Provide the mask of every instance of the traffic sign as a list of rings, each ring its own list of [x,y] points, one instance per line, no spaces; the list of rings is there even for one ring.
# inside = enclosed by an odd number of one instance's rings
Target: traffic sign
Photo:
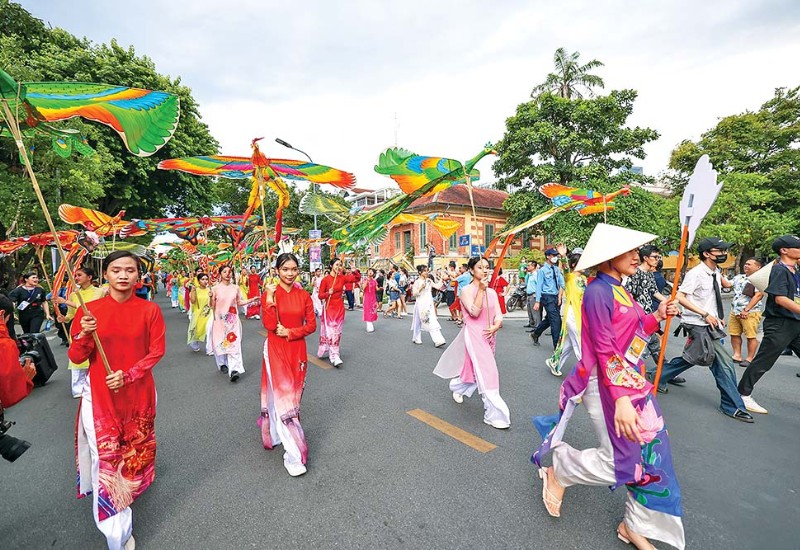
[[[473,256],[481,256],[486,250],[485,246],[476,245],[472,245],[470,251],[470,255]]]
[[[462,247],[469,247],[471,244],[471,236],[469,235],[460,235],[458,239],[459,246]]]

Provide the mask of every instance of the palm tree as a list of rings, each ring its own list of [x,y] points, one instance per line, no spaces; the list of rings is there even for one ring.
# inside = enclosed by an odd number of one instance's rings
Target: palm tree
[[[544,83],[538,85],[531,91],[531,97],[535,98],[545,93],[553,93],[564,98],[584,98],[579,88],[585,88],[588,95],[592,95],[592,87],[604,88],[604,81],[598,76],[588,73],[594,69],[605,65],[601,62],[595,59],[583,65],[579,65],[578,60],[580,53],[576,51],[568,55],[563,47],[556,50],[554,57],[555,72],[548,74]]]

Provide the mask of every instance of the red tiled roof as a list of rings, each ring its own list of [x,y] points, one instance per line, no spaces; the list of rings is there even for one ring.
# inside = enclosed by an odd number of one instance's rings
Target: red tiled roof
[[[456,185],[433,195],[426,196],[416,200],[409,208],[410,210],[434,203],[439,204],[447,204],[463,206],[470,206],[469,192],[466,185]],[[474,202],[476,208],[480,208],[498,210],[503,210],[503,203],[509,194],[500,190],[488,189],[473,187],[473,194]]]

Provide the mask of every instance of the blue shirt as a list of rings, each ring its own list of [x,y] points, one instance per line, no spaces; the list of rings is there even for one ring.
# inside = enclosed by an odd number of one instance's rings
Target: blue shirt
[[[458,284],[457,295],[459,298],[463,288],[471,283],[472,279],[472,275],[467,271],[457,277],[456,280]]]
[[[525,277],[526,285],[526,294],[531,295],[535,294],[537,286],[537,272],[535,271],[530,273],[526,273],[526,279]]]
[[[559,293],[559,289],[565,289],[565,283],[563,275],[559,268],[548,262],[548,265],[543,266],[538,270],[536,280],[536,302],[541,302],[541,294],[556,295]]]

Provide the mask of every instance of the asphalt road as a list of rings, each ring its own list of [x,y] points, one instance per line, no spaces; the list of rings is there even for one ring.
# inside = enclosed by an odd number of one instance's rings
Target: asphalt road
[[[529,457],[540,440],[530,422],[531,416],[556,412],[559,382],[543,365],[551,350],[548,336],[539,348],[532,347],[519,319],[508,319],[497,340],[502,394],[512,411],[512,429],[501,432],[484,424],[478,394],[460,406],[451,401],[446,382],[430,373],[441,353],[424,334],[424,346],[411,345],[410,320],[378,320],[375,334],[365,334],[360,312],[348,312],[342,344],[343,369],[337,370],[310,365],[301,417],[310,449],[308,474],[291,479],[282,466],[282,450],[264,451],[258,428],[261,334],[259,321],[245,321],[243,342],[247,373],[234,385],[215,369],[213,358],[190,352],[185,345],[187,318],[166,306],[167,354],[154,371],[159,397],[157,422],[158,453],[155,482],[134,505],[134,532],[139,549],[314,548],[318,549],[541,548],[555,549],[624,548],[613,532],[623,513],[624,491],[580,487],[568,490],[559,520],[547,516],[541,501],[541,486]],[[799,548],[800,532],[800,438],[799,359],[782,357],[756,388],[755,398],[771,412],[748,426],[717,413],[718,393],[706,368],[696,367],[686,373],[687,385],[659,398],[670,429],[675,467],[682,488],[687,547],[703,549]],[[78,401],[71,399],[64,347],[53,348],[61,367],[46,385],[6,413],[16,424],[9,433],[32,442],[32,448],[15,463],[0,463],[0,548],[104,548],[104,540],[93,524],[90,499],[75,500],[74,429]],[[419,408],[498,447],[482,454],[406,413]],[[566,439],[579,448],[597,444],[584,412],[577,412]],[[456,326],[442,320],[448,342],[456,336]],[[678,353],[682,342],[672,339],[668,357]],[[308,349],[316,350],[316,335],[309,338]]]

